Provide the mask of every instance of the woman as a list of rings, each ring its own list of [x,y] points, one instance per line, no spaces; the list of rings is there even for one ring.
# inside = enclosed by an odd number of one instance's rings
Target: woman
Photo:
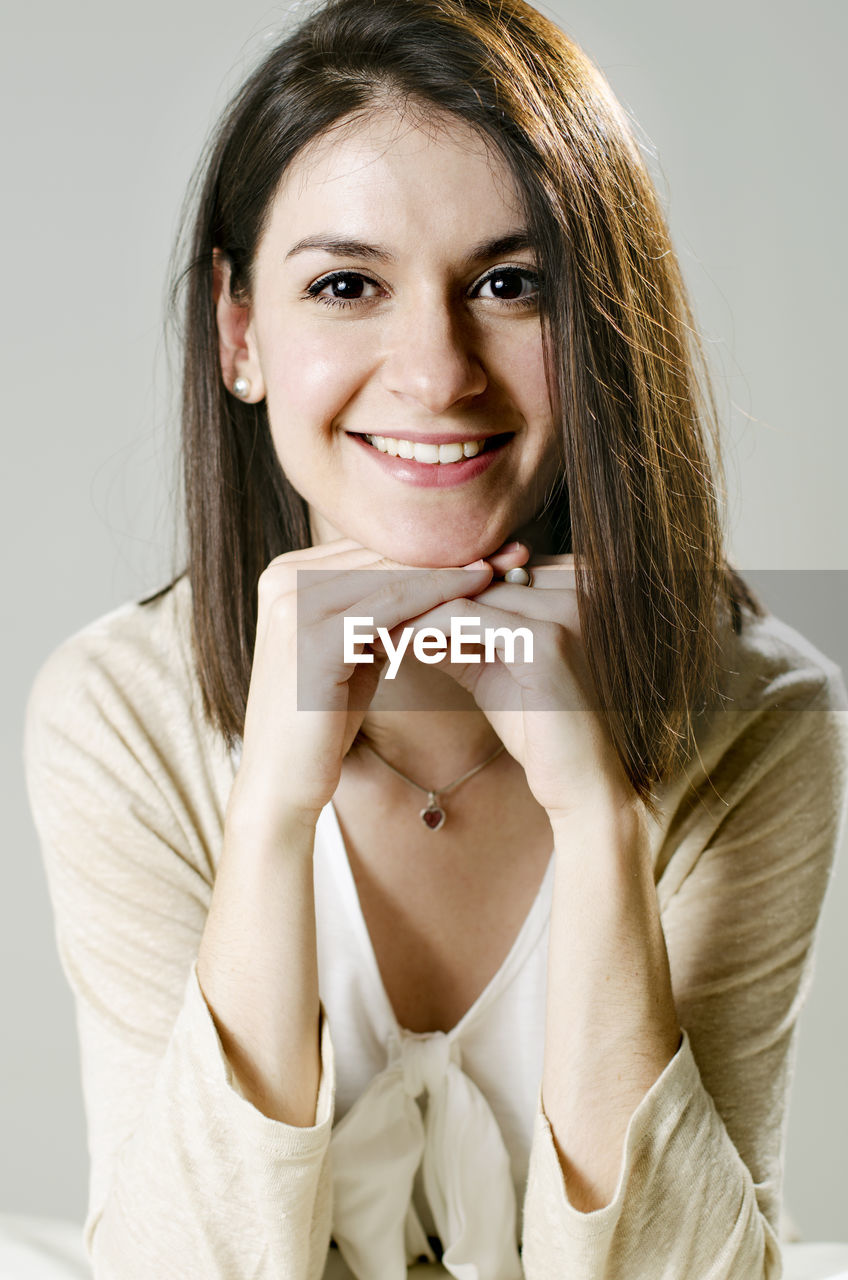
[[[782,1137],[795,1026],[810,975],[811,945],[844,810],[846,730],[839,670],[756,603],[724,558],[710,445],[711,406],[689,310],[658,203],[624,116],[601,75],[568,38],[520,0],[342,0],[319,9],[253,73],[221,123],[204,164],[185,276],[184,456],[189,543],[187,572],[152,600],[126,606],[69,640],[46,664],[29,699],[27,777],[48,866],[62,959],[77,998],[93,1168],[86,1239],[98,1277],[396,1277],[421,1256],[462,1277],[778,1277]],[[534,649],[474,646],[437,664],[400,644],[469,619],[531,634]],[[343,646],[344,618],[367,620],[375,637],[353,656]]]

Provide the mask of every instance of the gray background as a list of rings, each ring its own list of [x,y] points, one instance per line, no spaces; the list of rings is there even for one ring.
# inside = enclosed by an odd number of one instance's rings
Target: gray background
[[[165,270],[186,180],[217,111],[279,24],[284,10],[245,0],[149,0],[146,6],[47,1],[7,9],[0,47],[3,118],[3,455],[3,751],[5,870],[0,906],[0,977],[3,1014],[0,1053],[0,1210],[83,1217],[86,1162],[71,1000],[58,966],[42,869],[24,792],[20,750],[24,698],[39,663],[60,640],[106,610],[162,585],[171,566],[175,428],[161,335]],[[739,568],[773,571],[757,580],[780,597],[772,606],[841,663],[845,637],[848,542],[843,493],[848,448],[842,406],[845,205],[843,64],[848,8],[822,0],[801,5],[765,0],[715,0],[708,6],[665,0],[564,0],[545,8],[589,51],[638,121],[669,216],[673,237],[713,358],[727,449],[731,545]],[[848,1013],[844,991],[848,878],[843,849],[820,929],[816,984],[804,1016],[788,1137],[786,1199],[805,1239],[848,1239],[845,1151],[848,1147]]]

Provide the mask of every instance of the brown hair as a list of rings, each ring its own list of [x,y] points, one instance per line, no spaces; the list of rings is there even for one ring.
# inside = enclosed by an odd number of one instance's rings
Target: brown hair
[[[719,682],[719,630],[729,616],[738,630],[742,607],[763,611],[724,559],[716,481],[722,478],[716,415],[705,358],[657,196],[625,114],[600,71],[569,37],[522,0],[333,0],[317,9],[264,59],[229,106],[203,160],[188,263],[173,291],[174,306],[185,285],[183,416],[184,477],[195,651],[206,713],[232,746],[242,733],[255,639],[258,576],[274,556],[310,545],[306,505],[284,476],[273,446],[264,404],[246,405],[227,393],[220,373],[213,289],[213,249],[230,261],[232,294],[249,299],[255,254],[281,176],[303,146],[337,122],[367,109],[386,94],[458,117],[498,146],[523,196],[542,280],[541,306],[548,378],[563,438],[564,475],[545,508],[560,550],[575,552],[581,624],[592,673],[616,748],[636,792],[651,806],[651,788],[692,752],[694,721],[710,704]]]

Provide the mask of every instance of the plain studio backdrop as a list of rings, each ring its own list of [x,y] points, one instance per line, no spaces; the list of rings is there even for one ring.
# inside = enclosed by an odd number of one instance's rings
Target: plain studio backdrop
[[[236,84],[300,4],[287,10],[250,0],[149,0],[145,6],[91,0],[7,5],[1,44],[4,135],[2,265],[4,500],[2,767],[6,840],[0,914],[1,1047],[0,1060],[0,1210],[83,1218],[87,1168],[72,1002],[59,967],[43,870],[24,789],[20,742],[25,697],[39,664],[61,640],[102,613],[164,585],[171,569],[177,428],[161,334],[166,269],[183,193],[208,129]],[[726,442],[732,555],[777,612],[845,668],[848,535],[844,491],[848,446],[844,412],[844,55],[848,8],[834,0],[714,0],[709,6],[668,0],[561,0],[542,7],[593,56],[636,121],[712,359]],[[847,1239],[848,1007],[845,992],[848,869],[843,847],[820,927],[815,983],[802,1023],[787,1141],[786,1201],[805,1239]]]

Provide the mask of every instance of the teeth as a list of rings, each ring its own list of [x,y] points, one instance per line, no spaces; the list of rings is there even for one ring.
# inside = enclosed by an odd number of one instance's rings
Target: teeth
[[[463,443],[459,442],[451,442],[453,443],[438,445],[438,455],[440,463],[453,462],[457,461],[463,457]]]
[[[365,439],[380,451],[391,455],[432,465],[456,462],[464,457],[472,457],[479,453],[483,447],[483,442],[477,441],[454,442],[440,445],[425,443],[415,443],[403,439],[373,435],[364,435]]]
[[[423,463],[434,464],[440,461],[440,445],[425,443],[414,443],[413,456],[416,461]]]

